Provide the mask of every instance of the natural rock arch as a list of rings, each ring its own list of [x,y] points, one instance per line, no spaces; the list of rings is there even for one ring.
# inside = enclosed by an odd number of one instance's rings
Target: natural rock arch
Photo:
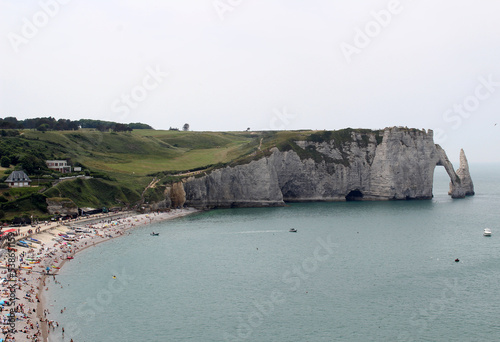
[[[460,168],[455,171],[444,150],[434,143],[432,130],[419,130],[402,127],[389,127],[382,131],[354,130],[335,132],[311,133],[308,139],[301,136],[288,142],[292,148],[270,147],[262,157],[246,163],[218,168],[202,177],[190,177],[181,184],[185,192],[184,198],[186,205],[203,208],[265,206],[281,206],[288,202],[371,200],[431,199],[433,195],[433,179],[436,166],[443,166],[450,177],[450,194],[452,198],[462,198],[468,195],[473,195],[474,191],[465,154],[461,150],[460,157]]]
[[[444,167],[450,178],[450,189],[448,194],[453,198],[463,198],[466,196],[471,196],[475,194],[474,189],[473,183],[470,174],[469,170],[468,161],[462,148],[460,154],[460,164],[459,169],[455,172],[452,164],[449,160],[445,152],[441,147],[442,146],[436,144],[436,149],[438,153],[439,159],[436,166],[444,166]]]

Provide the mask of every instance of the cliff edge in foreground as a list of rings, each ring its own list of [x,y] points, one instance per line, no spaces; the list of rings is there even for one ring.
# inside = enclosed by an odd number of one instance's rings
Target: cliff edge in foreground
[[[460,156],[460,167],[456,173],[444,150],[438,145],[434,144],[432,130],[418,130],[392,126],[381,131],[362,130],[322,131],[306,135],[302,134],[297,141],[292,137],[284,143],[271,144],[267,149],[254,152],[251,159],[240,164],[217,169],[200,177],[191,177],[183,181],[186,205],[201,208],[280,206],[289,201],[326,201],[428,199],[432,198],[432,193],[434,170],[436,166],[444,166],[450,178],[450,195],[456,199],[475,194],[465,155],[462,149]]]

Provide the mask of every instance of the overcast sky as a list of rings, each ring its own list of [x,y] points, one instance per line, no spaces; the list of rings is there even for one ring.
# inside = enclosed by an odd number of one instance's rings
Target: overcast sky
[[[379,129],[389,126],[405,126],[435,130],[435,140],[444,147],[452,161],[457,161],[460,148],[464,148],[470,162],[500,161],[500,121],[498,116],[500,103],[500,2],[488,0],[353,1],[319,0],[103,0],[0,0],[0,117],[13,116],[21,119],[42,116],[74,119],[87,118],[126,122],[145,122],[157,129],[167,129],[189,123],[192,130],[203,130],[338,129],[347,127]]]

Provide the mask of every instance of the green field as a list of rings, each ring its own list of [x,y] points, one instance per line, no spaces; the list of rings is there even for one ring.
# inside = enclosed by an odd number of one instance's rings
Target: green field
[[[32,195],[39,192],[48,197],[69,197],[79,206],[95,207],[120,205],[131,206],[140,200],[144,190],[157,174],[164,172],[171,174],[185,174],[194,169],[198,170],[228,163],[257,150],[260,134],[252,134],[245,132],[192,132],[145,130],[135,130],[127,133],[101,132],[94,130],[83,129],[76,131],[45,131],[27,130],[21,131],[21,135],[2,139],[2,154],[9,154],[18,159],[27,154],[37,157],[39,160],[60,159],[70,160],[72,165],[81,166],[85,174],[104,179],[64,181],[52,187],[50,183],[59,177],[50,170],[41,171],[48,180],[49,186],[39,188],[3,189],[9,202],[1,205],[6,218],[36,210],[38,215],[41,209],[28,204]],[[9,168],[1,168],[0,175],[6,177],[5,173]]]
[[[317,142],[334,140],[337,145],[351,139],[351,132],[365,133],[369,130],[311,131],[221,132],[197,132],[146,130],[135,130],[131,132],[101,132],[89,129],[81,129],[77,131],[49,131],[25,130],[18,136],[2,138],[0,144],[2,155],[8,155],[13,159],[20,161],[27,155],[36,157],[39,162],[49,159],[68,159],[73,166],[81,166],[84,174],[94,176],[93,180],[73,180],[65,181],[53,186],[50,184],[60,176],[47,169],[36,168],[45,182],[43,187],[8,191],[9,206],[4,203],[1,210],[7,211],[6,217],[13,216],[13,211],[27,212],[22,208],[28,204],[29,210],[44,211],[39,203],[41,195],[49,197],[70,197],[79,206],[93,207],[118,205],[131,206],[138,203],[144,196],[143,192],[154,177],[161,177],[161,184],[166,184],[181,177],[189,176],[192,170],[208,170],[226,165],[243,164],[270,154],[270,149],[275,147],[281,150],[294,150],[303,158],[322,159],[322,155],[315,151],[302,149],[294,142],[300,140],[308,140]],[[5,172],[10,169],[1,168],[0,176],[6,177]]]
[[[247,133],[201,132],[187,132],[144,130],[136,130],[130,133],[105,133],[81,130],[76,132],[48,132],[28,131],[23,134],[24,138],[36,145],[45,145],[47,151],[53,159],[64,159],[71,158],[74,163],[78,162],[89,168],[107,172],[133,174],[141,176],[161,171],[170,170],[182,171],[220,163],[226,163],[250,151],[256,146],[257,136],[252,136]]]

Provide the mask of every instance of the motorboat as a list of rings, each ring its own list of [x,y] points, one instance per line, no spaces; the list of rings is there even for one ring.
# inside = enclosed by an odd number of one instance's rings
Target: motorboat
[[[297,231],[297,229],[293,228],[292,228],[288,231],[291,232],[296,233]]]
[[[491,236],[492,232],[491,234],[491,229],[489,228],[485,228],[483,232],[483,235],[486,236]]]
[[[153,232],[149,235],[154,236],[159,236],[159,233],[155,233]]]

